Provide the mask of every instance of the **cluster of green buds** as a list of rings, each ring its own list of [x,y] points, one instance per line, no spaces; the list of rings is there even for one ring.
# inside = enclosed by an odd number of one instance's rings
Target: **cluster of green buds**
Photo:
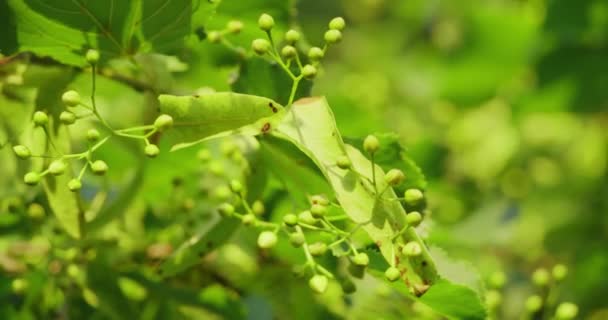
[[[52,145],[49,133],[52,126],[56,126],[50,118],[48,114],[43,111],[36,111],[31,118],[35,127],[43,130],[48,137],[52,150],[60,154],[55,156],[43,155],[33,155],[29,148],[23,145],[13,145],[13,151],[17,157],[24,160],[33,157],[41,157],[53,159],[48,162],[46,168],[40,171],[31,171],[25,174],[23,180],[28,185],[37,185],[45,175],[61,176],[69,170],[70,161],[77,160],[84,160],[84,164],[79,174],[67,183],[69,190],[76,192],[82,188],[82,178],[88,167],[94,175],[103,175],[108,171],[109,167],[105,161],[98,159],[94,159],[94,152],[103,145],[113,136],[121,136],[145,141],[144,152],[148,157],[156,157],[160,152],[159,146],[150,143],[149,138],[155,133],[165,131],[173,126],[173,118],[168,115],[161,115],[150,125],[117,130],[113,129],[100,114],[95,103],[95,80],[96,74],[94,70],[100,58],[99,51],[91,49],[86,52],[85,58],[93,69],[92,75],[93,91],[90,104],[84,101],[76,90],[68,90],[61,95],[61,100],[65,108],[58,117],[59,125],[70,126],[80,119],[93,116],[111,133],[104,137],[97,128],[91,128],[86,133],[86,138],[88,142],[88,149],[82,153],[63,154]],[[145,132],[142,134],[134,134],[134,132]]]

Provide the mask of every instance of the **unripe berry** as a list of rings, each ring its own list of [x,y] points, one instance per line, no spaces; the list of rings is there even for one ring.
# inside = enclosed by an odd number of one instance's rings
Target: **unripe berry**
[[[95,64],[99,61],[100,57],[100,55],[98,51],[94,49],[89,49],[86,53],[86,58],[87,62],[91,64]]]
[[[322,205],[318,204],[313,204],[311,207],[310,211],[313,217],[316,218],[320,218],[326,215],[327,211],[326,207]]]
[[[67,185],[69,190],[73,192],[75,192],[81,189],[82,188],[82,184],[80,180],[76,179],[71,179],[68,183]]]
[[[387,280],[393,282],[399,279],[401,275],[399,270],[395,267],[388,267],[384,274]]]
[[[48,115],[44,112],[40,111],[36,111],[33,116],[33,120],[35,125],[38,126],[45,126],[48,122]]]
[[[259,200],[256,200],[252,205],[252,210],[254,214],[258,216],[262,215],[265,211],[265,207],[263,203]]]
[[[557,281],[562,281],[566,276],[568,272],[568,268],[564,265],[562,264],[558,264],[553,267],[552,272],[553,278]]]
[[[62,96],[62,101],[66,106],[70,107],[74,107],[79,105],[81,101],[81,98],[78,92],[74,90],[71,90],[64,92]]]
[[[391,169],[386,173],[384,178],[386,183],[392,186],[397,186],[401,184],[405,178],[404,174],[401,170],[397,169]]]
[[[319,204],[324,206],[328,206],[330,203],[328,199],[325,196],[321,195],[313,195],[311,198],[311,203],[314,204]]]
[[[261,29],[265,31],[270,31],[274,26],[274,21],[273,17],[268,14],[265,13],[261,15],[258,20],[258,25],[260,28]]]
[[[494,309],[498,307],[501,304],[502,300],[502,296],[500,292],[496,290],[489,290],[486,292],[485,303],[486,301],[486,306],[490,309]]]
[[[94,129],[89,129],[87,132],[86,136],[89,141],[94,142],[100,139],[100,134],[98,130]]]
[[[275,246],[277,242],[277,237],[275,233],[271,231],[262,231],[258,237],[257,242],[258,246],[263,249],[269,249]]]
[[[95,160],[91,165],[91,169],[94,174],[99,175],[104,175],[107,171],[109,168],[107,164],[102,160]]]
[[[418,204],[423,198],[424,197],[422,192],[418,189],[407,189],[404,193],[404,200],[407,205],[414,206]]]
[[[291,44],[293,44],[300,40],[300,34],[298,31],[291,29],[287,31],[285,35],[285,41]]]
[[[52,162],[51,162],[48,168],[49,172],[50,173],[56,176],[61,175],[65,172],[66,167],[67,167],[65,162],[62,160],[56,160]]]
[[[76,121],[76,116],[74,113],[67,111],[62,111],[60,115],[60,120],[63,124],[68,125],[74,124]]]
[[[166,114],[162,114],[157,117],[154,123],[154,127],[159,131],[163,131],[168,129],[172,127],[174,122],[172,117],[171,116]]]
[[[345,27],[345,20],[341,17],[334,17],[329,23],[329,29],[336,30],[343,30]]]
[[[251,214],[245,214],[242,218],[242,222],[243,224],[248,226],[253,224],[254,223],[256,219],[255,215]]]
[[[261,55],[263,55],[267,53],[270,49],[271,45],[269,41],[265,39],[258,38],[258,39],[253,40],[252,44],[252,48],[256,54]]]
[[[504,285],[506,282],[506,276],[504,272],[500,271],[496,271],[490,276],[489,281],[489,285],[493,288],[497,289],[501,289]]]
[[[548,284],[550,280],[550,276],[549,272],[545,269],[544,268],[540,268],[536,270],[535,270],[533,274],[532,275],[532,280],[534,284],[541,287],[544,286],[548,285]]]
[[[17,145],[12,148],[16,156],[22,159],[28,159],[30,156],[31,158],[31,151],[25,146],[21,145]]]
[[[318,61],[322,59],[324,56],[324,52],[321,48],[317,47],[311,47],[308,52],[308,56],[310,60],[314,61]]]
[[[207,35],[207,39],[212,43],[219,43],[221,39],[221,33],[217,31],[209,31]]]
[[[327,246],[325,243],[321,242],[317,242],[310,244],[308,247],[309,251],[312,256],[319,256],[324,255],[327,251]]]
[[[369,263],[369,256],[365,253],[357,253],[352,259],[353,263],[359,266],[367,266]]]
[[[320,294],[325,292],[327,288],[328,284],[328,279],[326,276],[322,275],[315,275],[309,279],[309,286],[315,293],[319,293]]]
[[[555,315],[556,319],[561,320],[568,320],[576,318],[578,314],[578,306],[575,304],[569,302],[566,302],[562,303],[557,307]]]
[[[313,65],[307,64],[302,69],[302,74],[305,78],[310,79],[314,78],[315,77],[317,73],[317,69]]]
[[[351,161],[350,160],[347,156],[343,155],[340,155],[336,161],[336,165],[340,168],[345,170],[350,168],[352,165]]]
[[[363,145],[364,150],[366,153],[373,154],[378,150],[379,146],[379,140],[373,135],[368,135],[365,139]]]
[[[297,225],[298,219],[298,217],[294,214],[285,214],[287,215],[283,216],[283,221],[285,224],[286,225],[292,227],[296,225]]]
[[[291,244],[295,247],[299,247],[303,245],[305,241],[305,238],[303,234],[299,232],[294,232],[289,235],[289,240]]]
[[[419,243],[412,241],[413,242],[409,242],[403,247],[402,252],[405,256],[413,257],[421,255],[422,251],[421,245]]]
[[[324,33],[324,38],[326,42],[330,44],[334,44],[340,42],[342,39],[342,35],[341,31],[333,29],[326,31],[325,35]]]
[[[24,183],[25,183],[32,186],[35,185],[36,185],[40,182],[41,178],[40,174],[39,174],[35,172],[29,172],[24,175]]]
[[[242,183],[238,180],[234,179],[235,180],[230,181],[230,188],[234,193],[239,194],[243,191],[243,187]]]
[[[290,45],[287,45],[283,47],[281,51],[282,56],[288,59],[290,59],[296,56],[297,54],[296,48]]]
[[[159,147],[157,145],[153,144],[148,144],[150,145],[146,145],[144,149],[144,152],[148,157],[153,158],[159,155],[160,151]]]
[[[237,34],[241,32],[244,26],[243,22],[242,22],[238,20],[232,20],[228,22],[227,27],[228,32],[235,34]]]
[[[412,212],[407,214],[406,217],[406,221],[408,224],[409,225],[413,227],[417,227],[421,223],[422,219],[422,217],[420,213],[416,211],[414,211]]]
[[[299,222],[312,225],[316,223],[317,221],[318,220],[314,218],[312,214],[309,210],[308,210],[301,212],[298,216],[298,220]]]
[[[527,312],[531,314],[535,313],[541,309],[543,304],[543,301],[541,297],[537,295],[532,295],[526,299],[525,306]]]
[[[231,216],[235,211],[235,210],[234,206],[229,203],[224,203],[219,206],[218,211],[221,215],[226,216]]]

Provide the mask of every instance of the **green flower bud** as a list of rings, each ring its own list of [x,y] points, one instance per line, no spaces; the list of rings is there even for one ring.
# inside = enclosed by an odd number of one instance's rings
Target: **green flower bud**
[[[311,207],[310,211],[313,217],[316,218],[320,218],[326,215],[327,211],[326,206],[325,206],[318,204],[313,204]]]
[[[569,302],[566,302],[562,303],[557,307],[555,315],[556,319],[561,320],[566,320],[575,319],[578,314],[578,306],[575,304]]]
[[[220,32],[218,31],[211,31],[207,33],[207,38],[210,43],[219,43],[221,40],[222,36]]]
[[[328,279],[326,276],[322,275],[315,275],[309,279],[309,286],[314,292],[319,294],[324,293],[327,289],[328,283]]]
[[[307,64],[302,69],[302,74],[305,78],[310,79],[314,78],[317,74],[317,69],[313,65]]]
[[[388,267],[384,274],[386,279],[392,282],[393,282],[399,279],[401,275],[400,271],[395,267]]]
[[[29,172],[24,175],[24,182],[25,184],[33,186],[38,184],[40,182],[41,178],[40,174],[35,172]]]
[[[81,98],[78,92],[74,90],[70,90],[65,92],[64,92],[61,99],[64,104],[68,107],[73,107],[78,106],[81,102]]]
[[[384,178],[386,183],[392,186],[397,186],[401,184],[404,181],[405,177],[404,173],[401,170],[397,169],[391,169],[386,173]]]
[[[102,160],[95,160],[91,165],[91,169],[94,174],[99,175],[104,175],[107,171],[109,168],[107,164]]]
[[[255,53],[259,55],[263,55],[267,53],[270,49],[271,45],[269,41],[265,39],[258,38],[258,39],[253,40],[252,44],[252,48]]]
[[[258,200],[256,200],[252,205],[252,210],[254,214],[258,216],[262,215],[265,211],[265,207],[262,201]]]
[[[295,247],[299,247],[303,245],[305,242],[305,238],[303,234],[299,232],[294,232],[289,235],[289,240],[291,244]]]
[[[73,192],[75,192],[81,189],[82,188],[82,184],[80,180],[76,179],[71,179],[68,183],[67,185],[69,190]]]
[[[49,120],[48,115],[44,112],[40,111],[36,111],[33,116],[33,120],[35,125],[38,126],[43,126],[47,125]]]
[[[94,129],[89,129],[87,132],[86,136],[89,141],[94,142],[100,139],[100,134],[98,130]]]
[[[271,231],[264,231],[259,234],[257,242],[258,246],[263,249],[269,249],[275,246],[277,242],[277,237],[275,233]]]
[[[313,195],[311,198],[311,203],[314,204],[319,204],[324,206],[328,206],[330,203],[328,199],[325,196],[321,195]]]
[[[317,221],[317,219],[313,217],[312,213],[308,210],[301,212],[298,216],[298,221],[302,223],[307,224],[314,225]]]
[[[373,135],[368,135],[365,139],[363,145],[364,151],[369,154],[373,154],[378,150],[379,146],[379,140]]]
[[[270,31],[274,26],[274,21],[273,17],[268,14],[265,13],[261,15],[258,20],[258,24],[259,28],[265,31]]]
[[[414,241],[410,241],[412,242],[409,242],[403,247],[402,252],[405,256],[413,257],[421,255],[422,251],[422,248],[420,244]]]
[[[21,159],[27,159],[31,157],[31,151],[26,146],[20,145],[14,145],[12,149],[16,156],[20,158]]]
[[[336,161],[336,165],[340,168],[346,170],[351,168],[352,164],[350,160],[347,156],[343,155],[340,155]]]
[[[285,214],[287,215],[283,216],[283,221],[285,224],[286,225],[292,227],[296,225],[297,225],[298,219],[298,217],[294,214]]]
[[[27,213],[30,218],[35,219],[40,219],[44,217],[45,215],[45,210],[43,206],[38,203],[32,203],[28,206],[27,211]]]
[[[298,31],[291,29],[287,31],[285,35],[285,41],[288,43],[293,44],[300,40],[300,34]]]
[[[550,280],[550,276],[549,272],[545,269],[544,268],[540,268],[536,270],[535,270],[533,274],[532,275],[532,280],[534,284],[541,287],[544,286],[548,285]]]
[[[62,175],[65,171],[67,166],[65,162],[62,160],[56,160],[52,162],[51,162],[48,168],[49,173],[50,173],[56,176]]]
[[[531,314],[538,312],[542,307],[543,303],[543,301],[541,297],[537,295],[532,295],[526,299],[525,306],[527,312]]]
[[[567,266],[566,266],[562,264],[558,264],[553,267],[552,272],[553,278],[557,281],[561,281],[567,276],[568,270]]]
[[[353,281],[352,281],[348,278],[344,278],[346,279],[342,280],[340,284],[341,284],[342,290],[344,294],[351,294],[355,292],[356,292],[356,286]]]
[[[174,122],[172,117],[171,116],[166,114],[162,114],[157,117],[154,123],[154,127],[159,131],[164,131],[172,127]]]
[[[357,253],[352,259],[352,260],[355,265],[362,266],[367,266],[369,263],[369,256],[365,253]]]
[[[325,243],[321,242],[317,242],[310,244],[308,247],[309,251],[312,256],[319,256],[324,255],[327,251],[327,246]]]
[[[230,181],[230,188],[234,193],[239,194],[243,191],[243,186],[241,182],[238,180],[234,179]]]
[[[419,226],[422,221],[422,217],[420,213],[416,211],[412,211],[414,212],[411,212],[406,215],[406,221],[410,226],[415,227]]]
[[[158,156],[160,152],[160,150],[158,146],[154,144],[149,144],[145,146],[144,151],[145,155],[151,158],[154,158]]]
[[[404,193],[404,200],[407,205],[414,206],[420,203],[420,202],[423,198],[424,197],[422,192],[418,189],[407,189]]]
[[[485,302],[486,300],[486,306],[490,309],[494,309],[498,307],[501,303],[502,301],[502,297],[501,293],[495,290],[488,290],[486,293]]]
[[[98,51],[94,49],[89,49],[86,53],[86,58],[87,62],[93,65],[97,63],[99,61],[100,57],[99,51]]]
[[[241,32],[244,26],[243,22],[242,22],[238,20],[232,20],[228,22],[227,27],[228,32],[235,34],[237,34]]]
[[[290,45],[287,45],[283,47],[281,51],[282,56],[288,59],[294,58],[297,54],[296,48]]]
[[[68,265],[67,270],[66,270],[69,277],[73,278],[74,279],[80,279],[80,278],[82,275],[81,269],[75,264],[71,263],[73,264]]]
[[[491,275],[489,279],[489,283],[491,287],[497,289],[501,289],[504,285],[506,282],[506,276],[504,272],[500,271],[496,271],[491,274]]]
[[[221,215],[226,216],[231,216],[235,211],[235,210],[234,206],[229,203],[224,203],[219,206],[218,211]]]
[[[324,38],[326,42],[330,44],[334,44],[340,42],[342,39],[342,35],[341,31],[333,29],[326,31],[325,35],[324,33]]]
[[[15,278],[11,283],[11,287],[14,293],[19,294],[23,293],[27,288],[28,286],[28,281],[22,278]]]
[[[318,61],[322,59],[324,56],[324,52],[321,48],[317,47],[311,47],[308,52],[308,56],[310,60],[314,61]]]
[[[341,17],[335,17],[337,18],[333,18],[329,23],[329,29],[334,30],[343,30],[345,27],[345,20]]]
[[[242,222],[243,224],[248,226],[254,224],[254,223],[256,220],[256,219],[255,215],[251,214],[245,214],[242,218]]]
[[[68,125],[74,124],[76,121],[76,116],[74,113],[67,111],[62,111],[60,115],[60,120],[63,124]]]
[[[209,150],[207,149],[202,149],[197,152],[197,158],[202,162],[206,162],[211,158],[211,154]]]

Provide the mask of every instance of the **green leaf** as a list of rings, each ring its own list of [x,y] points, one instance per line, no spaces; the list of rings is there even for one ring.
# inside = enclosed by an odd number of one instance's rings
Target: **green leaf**
[[[425,246],[414,230],[410,227],[400,236],[393,240],[393,238],[406,224],[404,220],[405,212],[399,203],[388,199],[397,198],[392,188],[388,187],[382,178],[385,174],[379,166],[373,167],[377,178],[377,190],[386,190],[378,200],[372,182],[372,166],[370,161],[353,146],[344,144],[335,124],[335,119],[325,98],[310,98],[297,101],[289,110],[277,129],[272,134],[293,143],[313,160],[330,183],[341,205],[349,217],[356,223],[362,224],[362,227],[379,247],[385,259],[391,263],[394,256],[396,266],[403,271],[403,279],[410,291],[418,295],[423,294],[429,286],[436,280],[437,276],[433,261],[425,248],[422,255],[416,258],[409,258],[401,254],[400,249],[406,241],[415,241]],[[345,170],[337,168],[335,163],[337,158],[344,155],[349,156],[353,169]]]
[[[142,2],[142,17],[141,21],[142,31],[146,44],[157,52],[165,52],[169,50],[181,47],[185,38],[191,31],[191,20],[193,12],[192,0],[146,0]],[[201,1],[200,7],[213,5],[206,1]]]
[[[261,58],[256,57],[242,61],[240,65],[237,79],[232,86],[232,90],[236,92],[268,97],[283,104],[288,102],[293,80],[287,74],[278,64],[269,62]],[[307,80],[302,80],[299,85],[295,97],[297,99],[303,97],[309,96],[312,88],[312,82]]]
[[[187,96],[159,95],[161,111],[172,116],[174,120],[174,127],[166,133],[180,143],[173,146],[172,151],[187,147],[214,138],[236,134],[252,136],[268,132],[273,129],[284,113],[283,106],[267,98],[256,96],[226,92],[201,95]]]
[[[427,182],[422,171],[408,155],[404,147],[400,144],[398,135],[393,133],[376,133],[375,135],[380,142],[380,146],[375,156],[375,162],[379,165],[386,169],[397,168],[403,171],[406,177],[405,182],[395,188],[398,194],[402,194],[406,189],[413,188],[424,190],[427,186]],[[360,150],[363,150],[363,138],[352,139],[346,138],[344,140],[355,146]]]
[[[454,284],[442,279],[435,283],[419,300],[425,304],[431,307],[436,311],[443,314],[451,319],[465,319],[469,320],[486,319],[486,310],[480,300],[479,296],[472,290],[465,286]]]
[[[221,218],[218,222],[209,225],[210,227],[197,233],[197,234],[181,245],[168,259],[164,261],[160,267],[161,275],[165,277],[171,276],[177,274],[198,263],[201,257],[214,250],[222,244],[229,240],[232,235],[241,224],[240,220],[232,218]]]

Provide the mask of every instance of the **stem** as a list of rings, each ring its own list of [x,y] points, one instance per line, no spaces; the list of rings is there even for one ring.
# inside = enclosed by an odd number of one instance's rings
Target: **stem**
[[[371,153],[371,160],[372,178],[372,182],[374,189],[375,193],[378,194],[378,192],[376,182],[376,177],[375,162],[375,158],[373,153]]]
[[[287,107],[291,106],[295,98],[299,84],[302,78],[302,75],[299,76],[293,79],[293,82],[289,99],[287,105]]]

